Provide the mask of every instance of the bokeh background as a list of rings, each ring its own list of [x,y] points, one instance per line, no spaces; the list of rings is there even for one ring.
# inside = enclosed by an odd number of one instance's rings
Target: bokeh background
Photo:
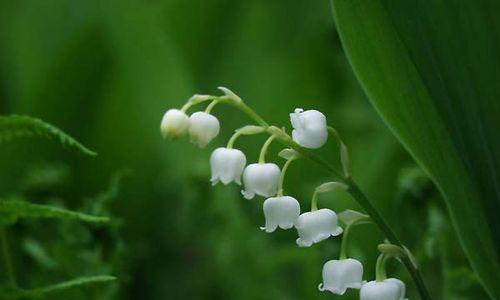
[[[258,229],[263,223],[262,199],[243,200],[238,186],[210,186],[208,159],[212,149],[226,142],[235,128],[252,123],[249,119],[228,107],[217,106],[213,112],[221,120],[221,135],[205,149],[199,149],[185,141],[162,140],[159,131],[160,119],[167,108],[180,107],[193,93],[218,94],[217,86],[228,86],[271,123],[290,128],[288,114],[297,107],[322,110],[331,124],[340,131],[350,150],[354,177],[420,261],[424,276],[433,294],[440,299],[486,299],[460,250],[438,193],[393,136],[370,105],[355,79],[342,49],[332,18],[329,1],[281,0],[232,1],[226,0],[106,1],[88,0],[0,1],[0,114],[29,114],[56,125],[99,153],[94,159],[61,148],[52,141],[31,140],[2,145],[0,149],[0,196],[21,195],[37,203],[52,203],[70,208],[90,210],[93,200],[104,197],[109,200],[108,208],[99,212],[112,215],[116,221],[111,228],[96,228],[73,223],[44,220],[21,221],[9,232],[16,271],[21,286],[31,288],[84,274],[113,274],[119,277],[117,282],[67,291],[50,297],[59,299],[355,299],[358,291],[349,291],[344,298],[317,291],[324,262],[338,257],[340,239],[330,239],[305,250],[295,245],[296,232],[292,230],[267,234]],[[332,178],[305,160],[291,165],[285,185],[286,193],[295,196],[307,210],[314,186]],[[373,280],[377,245],[383,238],[374,226],[362,225],[352,231],[348,253],[364,263],[366,280]],[[347,208],[360,209],[352,199],[338,192],[320,197],[320,206],[340,211]],[[240,138],[236,146],[245,151],[249,161],[256,160],[265,136]],[[389,265],[389,273],[407,282],[409,299],[418,299],[407,272],[395,261]],[[338,152],[333,142],[320,152],[331,161],[337,161]],[[280,145],[273,145],[267,159],[283,164],[277,154]]]

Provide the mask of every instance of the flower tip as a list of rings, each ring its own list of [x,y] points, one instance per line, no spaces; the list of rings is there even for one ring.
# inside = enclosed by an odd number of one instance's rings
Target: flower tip
[[[229,89],[225,87],[221,86],[219,86],[218,89],[222,91],[225,95],[227,97],[237,102],[243,102],[241,98]]]

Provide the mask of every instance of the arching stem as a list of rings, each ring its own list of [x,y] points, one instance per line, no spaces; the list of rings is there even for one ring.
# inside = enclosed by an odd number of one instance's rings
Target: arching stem
[[[351,226],[349,224],[344,230],[342,238],[340,253],[339,259],[346,259],[347,257],[347,251],[348,237],[350,230]]]
[[[217,99],[215,100],[214,100],[206,107],[205,112],[206,113],[210,114],[212,110],[219,102]]]
[[[267,152],[270,145],[276,137],[273,135],[271,135],[266,141],[262,147],[260,152],[259,159],[258,163],[265,163],[265,157]]]
[[[318,202],[318,193],[316,190],[313,194],[311,202],[311,211],[317,211],[318,209],[317,200]]]
[[[291,158],[289,158],[285,163],[281,171],[278,188],[278,195],[279,197],[283,196],[283,189],[285,174],[287,172],[288,168],[292,161],[293,161],[297,158],[293,157]]]
[[[386,279],[387,278],[386,271],[386,262],[388,258],[384,253],[381,253],[378,258],[376,264],[376,281],[382,281]]]

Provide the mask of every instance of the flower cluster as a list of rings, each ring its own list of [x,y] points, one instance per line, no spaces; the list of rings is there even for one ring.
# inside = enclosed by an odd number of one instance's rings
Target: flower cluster
[[[318,197],[322,193],[338,190],[345,190],[349,188],[346,184],[338,182],[328,182],[316,187],[311,202],[311,211],[301,212],[300,202],[292,196],[284,195],[283,186],[286,171],[292,162],[302,157],[304,152],[319,148],[326,144],[330,133],[339,138],[335,130],[327,125],[327,120],[324,114],[316,110],[295,109],[290,115],[290,121],[293,128],[291,138],[285,131],[274,126],[270,126],[254,112],[235,94],[227,88],[219,88],[224,92],[224,96],[193,95],[181,109],[168,109],[161,122],[161,132],[164,137],[178,138],[189,134],[191,142],[201,147],[208,145],[220,132],[220,121],[210,112],[219,103],[225,103],[240,109],[255,119],[259,125],[249,125],[236,130],[225,147],[217,147],[210,156],[211,180],[212,186],[220,182],[226,185],[232,182],[245,186],[241,192],[244,198],[249,200],[259,196],[266,198],[262,205],[266,224],[261,229],[270,234],[278,228],[285,230],[295,228],[298,234],[296,242],[299,247],[308,247],[332,237],[343,234],[340,259],[327,261],[323,266],[322,277],[323,281],[319,286],[319,291],[328,291],[342,296],[348,288],[360,289],[360,300],[402,300],[405,295],[405,286],[403,282],[394,278],[386,279],[384,263],[390,255],[383,252],[377,263],[377,280],[368,282],[363,281],[363,265],[357,260],[346,256],[346,242],[350,227],[369,221],[369,216],[349,210],[339,214],[328,208],[318,209]],[[247,158],[241,150],[233,148],[235,142],[241,135],[253,135],[267,132],[270,136],[262,147],[258,162],[247,164]],[[265,158],[269,145],[276,139],[289,146],[278,154],[286,160],[282,170],[276,163],[266,162]],[[206,101],[212,101],[204,112],[195,112],[189,116],[185,113],[191,106]],[[347,177],[348,173],[346,146],[340,140],[342,163]],[[344,227],[339,226],[339,218]]]

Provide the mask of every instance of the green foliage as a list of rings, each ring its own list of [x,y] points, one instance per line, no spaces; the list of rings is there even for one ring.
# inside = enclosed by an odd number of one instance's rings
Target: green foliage
[[[444,196],[450,215],[463,247],[475,272],[492,298],[500,298],[499,248],[500,220],[496,215],[500,208],[499,180],[500,146],[498,137],[500,110],[500,90],[496,82],[500,76],[500,50],[495,42],[500,34],[500,22],[489,17],[490,12],[497,11],[500,7],[497,1],[396,1],[386,0],[364,1],[333,0],[335,18],[343,44],[353,68],[367,95],[395,134],[436,184]]]
[[[15,223],[18,218],[50,218],[64,220],[73,220],[91,223],[106,223],[111,220],[107,217],[100,217],[69,210],[41,204],[34,204],[26,201],[18,200],[0,200],[0,222],[5,225]]]
[[[23,137],[30,137],[37,136],[47,138],[56,138],[63,146],[75,149],[86,155],[95,156],[95,152],[89,149],[73,138],[54,126],[39,119],[27,116],[13,115],[8,116],[0,116],[0,143]]]
[[[206,151],[201,151],[183,141],[172,143],[159,139],[158,126],[166,107],[175,107],[196,92],[217,94],[213,87],[226,84],[274,124],[288,125],[289,113],[298,107],[321,110],[339,131],[349,148],[351,172],[417,257],[432,294],[438,299],[486,299],[451,229],[445,207],[426,175],[423,182],[411,180],[412,189],[398,189],[400,173],[414,161],[390,133],[366,99],[344,55],[327,1],[278,1],[178,0],[156,1],[108,1],[26,0],[0,2],[0,113],[5,114],[29,114],[47,120],[99,150],[99,156],[91,161],[43,142],[27,148],[25,142],[0,146],[0,188],[2,196],[15,194],[30,202],[55,205],[90,214],[108,216],[112,220],[105,227],[84,223],[23,218],[8,230],[19,283],[27,289],[85,275],[112,274],[120,278],[117,282],[67,290],[49,295],[48,299],[87,300],[135,299],[312,300],[341,298],[317,291],[324,260],[338,258],[339,240],[333,238],[304,252],[293,243],[297,233],[290,229],[268,236],[257,228],[263,224],[261,201],[242,201],[237,186],[210,188],[208,162],[210,150],[227,142],[234,129],[247,125],[249,120],[219,105],[212,111],[221,121],[221,134]],[[285,191],[299,200],[303,208],[307,209],[314,187],[332,178],[300,159],[291,165],[285,183]],[[371,280],[381,237],[373,225],[353,227],[348,253],[363,262],[366,280]],[[102,212],[93,210],[92,205],[116,169],[123,166],[133,169],[135,174],[119,185],[119,197],[107,203]],[[361,211],[344,193],[336,193],[323,198],[320,204],[339,212],[349,208]],[[239,138],[235,147],[245,151],[249,163],[256,161],[263,136]],[[408,299],[418,299],[406,271],[395,262],[387,267],[389,274],[407,282]],[[328,145],[321,153],[335,160],[339,155]],[[278,148],[271,147],[268,158],[278,163]],[[357,291],[349,291],[342,299],[359,299]],[[431,258],[424,251],[433,251]],[[500,80],[493,75],[489,81]]]

